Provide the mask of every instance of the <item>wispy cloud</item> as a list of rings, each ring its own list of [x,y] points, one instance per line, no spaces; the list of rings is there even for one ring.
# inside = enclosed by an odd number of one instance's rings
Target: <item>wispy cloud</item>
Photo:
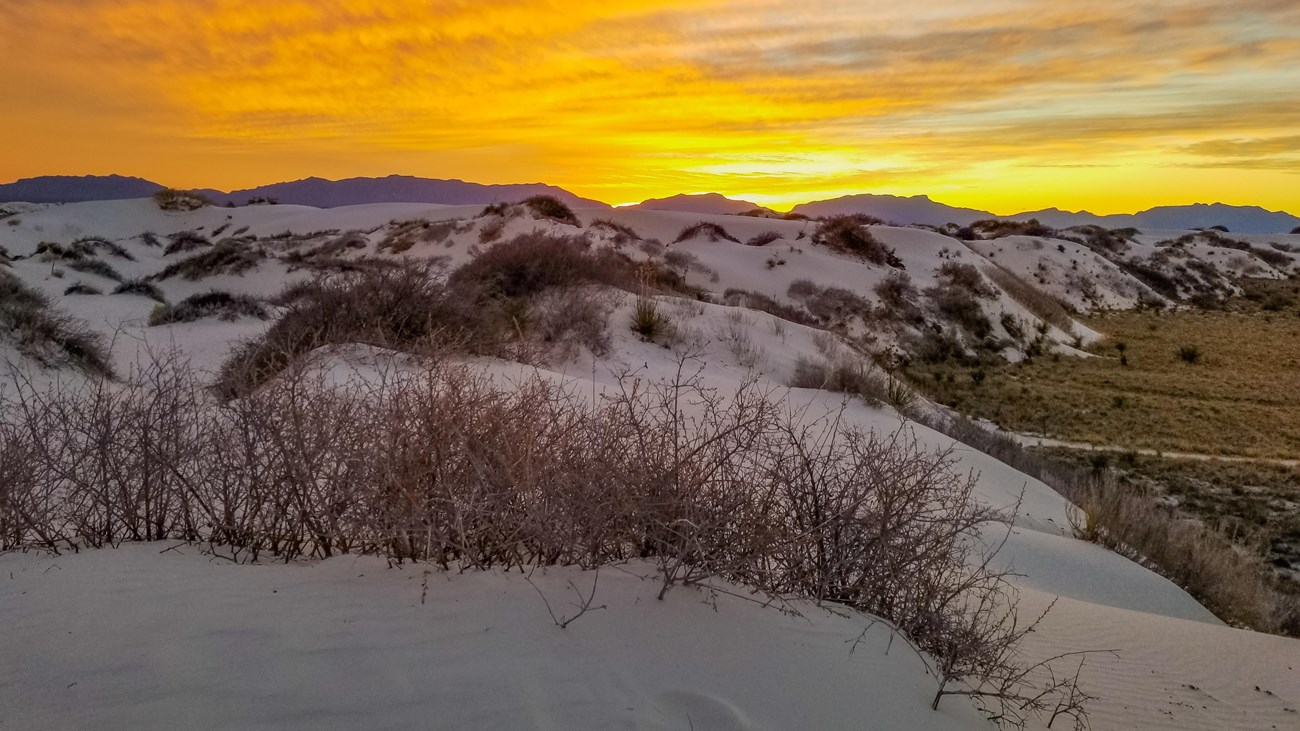
[[[0,132],[10,139],[50,137],[0,162],[0,176],[89,168],[143,173],[179,184],[241,185],[309,173],[343,175],[392,171],[499,181],[545,179],[591,195],[619,201],[686,190],[714,190],[786,203],[821,193],[866,190],[943,193],[959,203],[1130,207],[1160,202],[1142,176],[1177,167],[1202,171],[1158,192],[1183,199],[1224,197],[1214,186],[1281,207],[1278,180],[1296,170],[1289,145],[1300,135],[1300,7],[1292,0],[1138,0],[1061,4],[1040,0],[948,1],[906,5],[868,0],[781,1],[777,0],[569,0],[287,0],[10,0],[0,7],[0,34],[10,81]],[[1249,171],[1258,184],[1243,190],[1240,176],[1212,175],[1214,169]]]

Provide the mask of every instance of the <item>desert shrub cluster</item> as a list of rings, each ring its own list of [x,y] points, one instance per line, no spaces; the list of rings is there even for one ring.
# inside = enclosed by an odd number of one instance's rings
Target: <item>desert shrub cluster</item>
[[[158,281],[179,277],[193,281],[224,274],[232,274],[239,275],[256,268],[267,258],[266,250],[246,240],[228,239],[212,247],[170,264],[149,278]]]
[[[169,243],[164,249],[164,257],[179,253],[183,253],[212,246],[212,242],[206,237],[195,231],[182,231],[168,237]]]
[[[154,194],[153,199],[161,210],[173,212],[191,212],[212,205],[211,201],[202,194],[192,191],[185,191],[173,189],[166,189]]]
[[[178,323],[193,322],[211,317],[216,317],[223,320],[234,320],[244,317],[250,317],[265,320],[270,316],[265,306],[253,297],[214,290],[214,291],[193,295],[173,305],[167,304],[157,306],[149,319],[150,327]]]
[[[720,587],[717,579],[752,586],[763,603],[803,599],[875,615],[930,657],[937,682],[934,705],[949,694],[971,694],[1009,722],[1072,705],[1078,688],[1019,658],[1014,649],[1032,625],[1016,622],[1015,594],[977,537],[984,526],[1004,519],[972,499],[973,478],[956,471],[951,454],[929,452],[903,433],[883,437],[848,427],[834,413],[821,417],[791,412],[750,382],[726,397],[701,385],[685,362],[677,380],[653,385],[628,376],[602,398],[590,399],[538,378],[503,389],[475,370],[433,363],[395,368],[367,381],[332,384],[309,369],[293,371],[238,400],[215,404],[187,367],[162,360],[115,387],[102,382],[44,392],[25,389],[6,402],[0,429],[0,550],[37,547],[59,552],[168,538],[203,544],[212,555],[238,561],[373,554],[398,562],[428,562],[450,571],[572,565],[593,568],[637,559],[654,566],[661,596],[680,586]]]
[[[0,337],[9,337],[18,351],[40,363],[52,366],[70,365],[92,375],[112,376],[110,355],[103,337],[96,333],[84,323],[54,308],[48,297],[26,285],[17,277],[6,271],[0,271]]]
[[[579,226],[580,222],[569,206],[554,196],[544,195],[538,195],[526,199],[522,203],[534,216],[559,222],[574,226]]]
[[[702,221],[683,228],[672,243],[681,243],[702,236],[707,237],[709,241],[715,243],[724,240],[740,244],[740,240],[731,234],[722,226],[716,223]]]
[[[277,300],[287,309],[260,339],[239,346],[223,368],[218,390],[231,397],[259,386],[301,356],[322,346],[358,343],[419,352],[451,350],[537,362],[571,353],[576,345],[598,353],[606,349],[607,298],[589,289],[590,285],[604,285],[634,291],[639,280],[634,262],[612,251],[595,251],[581,238],[532,233],[495,245],[448,275],[437,262],[386,262],[385,266],[361,266],[366,260],[355,260],[356,269],[325,272],[309,283],[294,286]]]
[[[973,265],[947,261],[939,269],[936,276],[936,286],[927,289],[925,293],[935,310],[946,319],[979,341],[987,338],[993,333],[993,325],[983,310],[980,301],[994,299],[997,292],[986,283],[979,271]]]
[[[836,216],[820,221],[812,239],[813,243],[860,256],[873,264],[900,269],[904,268],[901,261],[893,251],[877,240],[867,227],[870,223],[857,216]]]

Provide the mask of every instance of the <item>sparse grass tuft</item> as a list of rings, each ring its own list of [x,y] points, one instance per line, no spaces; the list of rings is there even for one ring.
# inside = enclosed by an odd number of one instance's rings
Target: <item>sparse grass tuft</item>
[[[197,232],[191,231],[185,231],[169,236],[170,243],[164,250],[164,256],[192,251],[197,249],[213,246],[211,241]]]
[[[134,256],[129,253],[125,248],[118,244],[101,237],[94,236],[92,237],[84,237],[73,242],[72,246],[85,246],[94,249],[104,250],[112,256],[130,261],[135,261]]]
[[[187,280],[193,281],[224,274],[242,274],[259,266],[267,257],[265,250],[259,246],[255,246],[245,241],[228,239],[210,249],[170,264],[159,272],[151,276],[151,280],[160,281],[179,276]]]
[[[66,266],[71,270],[83,273],[92,274],[104,278],[119,282],[123,281],[123,277],[116,269],[106,262],[96,259],[85,259],[68,262]]]
[[[65,289],[64,295],[102,295],[103,291],[96,287],[80,282],[76,282]]]
[[[161,290],[153,283],[143,279],[125,280],[113,290],[111,294],[118,295],[123,294],[143,296],[154,300],[160,303],[166,303],[166,299]]]
[[[1190,365],[1194,365],[1198,363],[1202,356],[1201,350],[1196,345],[1183,345],[1178,348],[1177,353],[1177,357],[1182,361]]]
[[[632,314],[631,323],[631,329],[639,335],[645,342],[655,342],[666,334],[669,326],[669,321],[666,315],[661,313],[654,299],[646,296],[638,297]]]
[[[80,321],[55,309],[45,295],[29,287],[14,275],[0,271],[0,334],[7,333],[13,337],[19,352],[43,364],[50,366],[71,365],[91,375],[112,377],[110,355],[102,337]]]

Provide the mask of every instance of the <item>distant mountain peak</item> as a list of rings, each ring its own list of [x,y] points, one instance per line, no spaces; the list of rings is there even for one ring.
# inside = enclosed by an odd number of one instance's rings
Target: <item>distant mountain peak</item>
[[[733,199],[719,193],[680,194],[664,198],[650,199],[626,208],[632,209],[689,212],[704,215],[737,215],[757,210],[766,210],[765,208],[749,201]]]

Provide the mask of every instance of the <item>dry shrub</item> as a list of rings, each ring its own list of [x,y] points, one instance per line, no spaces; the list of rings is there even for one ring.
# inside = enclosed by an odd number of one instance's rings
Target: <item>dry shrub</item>
[[[532,212],[534,216],[547,219],[574,226],[580,226],[580,222],[569,206],[554,196],[546,195],[537,195],[524,200],[522,204]]]
[[[435,223],[424,219],[417,219],[393,224],[389,233],[377,247],[377,251],[382,252],[402,253],[409,250],[419,243],[439,244],[445,242],[456,231],[459,224],[457,221],[444,221]]]
[[[722,302],[729,306],[745,308],[764,312],[780,319],[811,327],[818,327],[820,322],[803,309],[780,302],[767,295],[752,291],[732,288],[725,291]]]
[[[608,310],[597,296],[575,291],[593,284],[629,288],[637,281],[633,262],[611,251],[591,251],[583,239],[533,232],[492,247],[444,278],[438,262],[399,262],[384,258],[386,265],[324,275],[312,283],[296,285],[275,300],[289,310],[260,339],[241,346],[224,365],[218,391],[231,398],[255,388],[310,351],[328,345],[358,343],[411,351],[452,350],[533,361],[542,359],[539,349],[566,358],[577,344],[599,353],[609,346],[600,328]],[[563,303],[564,296],[573,296],[573,303]],[[347,260],[359,265],[366,260]]]
[[[616,246],[622,246],[634,242],[642,242],[642,238],[635,230],[628,226],[616,222],[610,219],[594,219],[589,226],[590,229],[609,231],[611,235],[611,242]]]
[[[751,238],[745,242],[747,246],[764,247],[779,240],[783,237],[778,231],[766,231]]]
[[[873,264],[900,269],[905,267],[893,251],[877,240],[861,219],[853,216],[836,216],[821,220],[812,238],[813,243],[860,256]]]
[[[89,247],[107,252],[109,255],[129,261],[135,261],[135,258],[122,246],[105,238],[97,236],[89,236],[77,240],[72,243],[72,247],[79,247],[84,246]]]
[[[178,253],[182,253],[212,246],[212,242],[197,232],[191,231],[185,231],[169,236],[169,243],[164,249],[164,256],[169,256]]]
[[[179,276],[190,281],[195,281],[209,277],[227,274],[241,275],[250,270],[257,268],[267,257],[266,250],[245,240],[226,239],[212,248],[168,265],[158,273],[151,275],[150,279],[160,281]]]
[[[872,289],[880,301],[882,315],[888,319],[917,324],[923,323],[924,317],[918,302],[921,295],[908,275],[902,272],[893,272]]]
[[[740,243],[739,239],[730,234],[725,228],[715,223],[703,221],[683,228],[672,243],[679,243],[702,236],[706,236],[710,242],[716,243],[723,240]]]
[[[244,295],[236,295],[220,291],[211,291],[190,296],[176,305],[166,305],[156,308],[149,318],[149,326],[156,326],[191,322],[211,317],[217,317],[223,320],[232,321],[244,317],[249,317],[265,320],[269,318],[267,310],[257,299]]]
[[[975,222],[968,228],[984,238],[993,239],[1016,235],[1036,237],[1054,237],[1057,233],[1054,229],[1042,224],[1036,218],[1024,222],[990,219]]]
[[[166,299],[161,289],[151,282],[143,279],[123,280],[111,293],[115,295],[127,294],[146,297],[162,304],[166,304]]]
[[[543,343],[552,350],[550,359],[562,362],[575,358],[579,345],[598,356],[607,355],[611,347],[608,326],[613,305],[611,293],[598,287],[581,286],[571,288],[546,290],[536,297],[533,307],[536,321],[535,327]]]
[[[68,262],[67,267],[74,271],[90,274],[115,281],[119,282],[123,281],[123,277],[116,269],[106,262],[96,259],[85,259]]]
[[[455,303],[427,263],[388,268],[371,268],[361,271],[321,276],[309,284],[294,287],[293,298],[281,297],[287,311],[260,338],[240,345],[222,366],[216,391],[227,399],[243,395],[261,386],[303,355],[323,346],[356,343],[403,349],[415,349],[461,337],[468,329],[467,303]]]
[[[1023,306],[1036,317],[1066,333],[1072,333],[1074,329],[1073,319],[1061,304],[1054,298],[1013,273],[999,266],[986,266],[983,271],[995,284],[1014,300]]]
[[[76,282],[65,289],[64,295],[103,295],[102,290],[82,282]]]
[[[1227,536],[1180,515],[1153,495],[1117,483],[1107,471],[1081,471],[1033,454],[1011,438],[989,430],[961,416],[927,413],[916,416],[926,425],[999,460],[1021,472],[1041,480],[1080,508],[1073,523],[1077,537],[1102,544],[1140,563],[1178,584],[1224,621],[1259,631],[1300,636],[1300,599],[1280,591],[1258,558],[1240,550]]]
[[[449,286],[478,292],[487,298],[515,298],[533,296],[551,287],[567,287],[591,283],[598,283],[630,290],[637,284],[636,266],[624,256],[609,251],[592,251],[586,241],[577,237],[555,236],[539,232],[533,232],[492,247],[454,272],[449,279]]]
[[[800,356],[788,386],[794,388],[804,388],[842,393],[858,397],[872,405],[888,404],[901,414],[911,416],[918,400],[916,393],[902,381],[889,374],[880,372],[855,359],[843,357],[816,362]],[[829,346],[825,351],[834,352]]]
[[[153,199],[161,210],[173,212],[191,212],[212,205],[211,201],[203,195],[194,191],[185,191],[173,189],[165,189],[154,194]]]
[[[35,546],[54,551],[172,538],[201,543],[214,555],[238,561],[375,554],[400,562],[427,560],[447,570],[523,569],[549,565],[598,566],[640,558],[656,567],[661,597],[676,586],[701,585],[724,591],[714,580],[746,583],[774,603],[800,598],[878,617],[927,655],[939,680],[934,704],[947,694],[970,693],[1014,723],[1078,689],[1035,674],[1014,652],[1028,625],[1016,623],[1015,594],[977,538],[987,523],[1004,519],[973,500],[974,478],[956,471],[952,454],[924,449],[905,433],[882,437],[846,426],[839,412],[816,417],[790,411],[750,380],[726,397],[703,386],[684,359],[672,381],[651,383],[625,376],[609,395],[593,402],[539,377],[504,389],[467,367],[424,365],[382,372],[370,381],[329,385],[322,373],[294,370],[237,402],[212,404],[192,371],[165,359],[135,374],[119,388],[97,383],[42,392],[20,388],[0,427],[0,550]]]
[[[103,337],[89,328],[85,323],[55,309],[44,294],[33,289],[8,272],[0,271],[0,336],[7,335],[12,338],[19,352],[44,365],[54,367],[70,365],[92,375],[112,376],[110,355]]]

